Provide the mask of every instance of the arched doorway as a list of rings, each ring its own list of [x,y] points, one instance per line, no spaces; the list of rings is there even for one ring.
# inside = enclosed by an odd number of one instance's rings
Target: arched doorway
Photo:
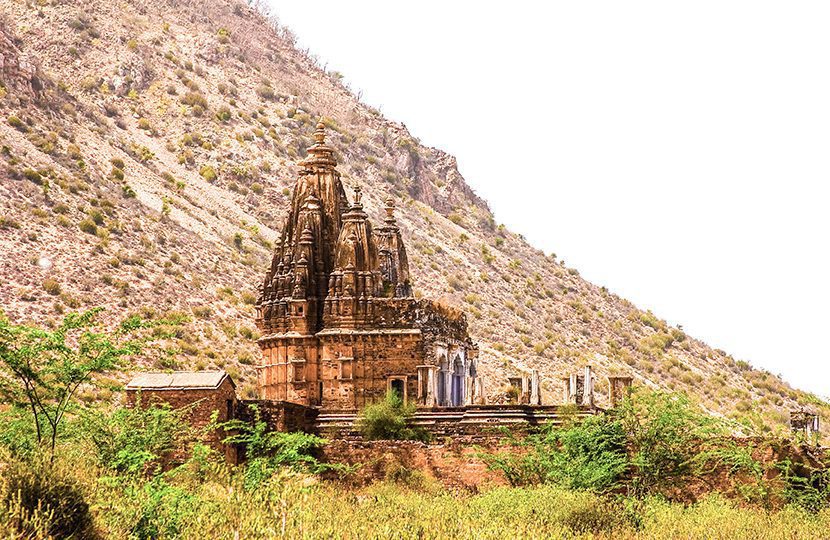
[[[457,356],[453,364],[451,395],[451,405],[456,407],[463,405],[464,397],[464,367],[460,356]]]
[[[448,364],[447,357],[443,356],[439,363],[439,368],[437,376],[437,390],[436,395],[438,406],[446,406],[448,401],[447,390]]]

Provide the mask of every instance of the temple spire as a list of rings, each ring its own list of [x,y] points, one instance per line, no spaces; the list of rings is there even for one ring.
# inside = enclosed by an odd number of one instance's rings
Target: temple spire
[[[386,204],[384,208],[386,213],[385,223],[390,227],[394,227],[397,225],[396,220],[394,215],[395,209],[395,205],[394,201],[391,197],[386,200]]]
[[[314,134],[315,143],[307,149],[308,156],[299,163],[305,173],[314,172],[317,168],[328,169],[332,169],[337,165],[334,155],[334,150],[326,144],[326,133],[325,126],[321,117],[316,126]]]
[[[358,209],[362,208],[362,189],[359,185],[355,185],[354,190],[354,200],[352,208]]]

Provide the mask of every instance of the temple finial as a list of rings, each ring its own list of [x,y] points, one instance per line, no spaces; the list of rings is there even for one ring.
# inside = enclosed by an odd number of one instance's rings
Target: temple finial
[[[392,224],[395,223],[395,216],[394,218],[395,206],[394,200],[391,197],[386,200],[385,211],[387,215],[385,222]]]
[[[360,186],[361,185],[355,185],[354,190],[354,206],[358,206],[361,205],[362,195],[362,190]]]
[[[321,116],[318,121],[314,135],[315,141],[320,145],[324,144],[325,140],[325,125],[323,122],[323,117]]]

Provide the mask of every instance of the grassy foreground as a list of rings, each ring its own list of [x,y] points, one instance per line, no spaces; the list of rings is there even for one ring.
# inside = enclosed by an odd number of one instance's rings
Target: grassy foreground
[[[52,476],[72,478],[90,507],[94,530],[102,538],[181,538],[185,539],[280,538],[544,538],[791,539],[827,538],[830,527],[830,509],[813,514],[792,506],[772,513],[756,507],[743,507],[716,494],[692,506],[668,503],[656,497],[641,500],[607,497],[550,486],[522,487],[495,487],[479,494],[451,493],[426,480],[406,484],[380,483],[361,489],[351,489],[310,476],[285,472],[277,473],[254,489],[245,489],[243,474],[212,460],[192,459],[179,469],[152,479],[112,475],[77,456],[77,460],[61,460],[49,469]],[[48,516],[29,515],[13,506],[0,515],[0,531],[4,538],[18,538],[21,520],[27,521],[28,538],[44,538]],[[8,475],[2,474],[0,481],[6,487]]]

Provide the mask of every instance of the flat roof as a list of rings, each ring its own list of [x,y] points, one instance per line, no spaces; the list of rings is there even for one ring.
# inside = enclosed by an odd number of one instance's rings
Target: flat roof
[[[227,377],[233,386],[236,386],[225,370],[217,371],[202,371],[160,372],[148,372],[138,374],[124,387],[128,390],[148,389],[153,390],[204,389],[217,389]]]

